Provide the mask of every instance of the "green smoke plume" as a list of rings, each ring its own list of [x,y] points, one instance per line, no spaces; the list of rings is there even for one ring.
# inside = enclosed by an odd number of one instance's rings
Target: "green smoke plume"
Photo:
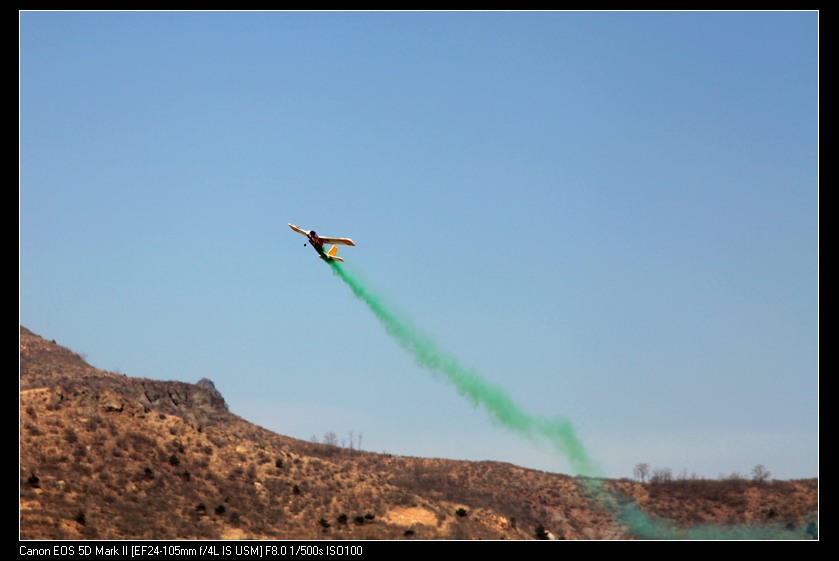
[[[349,273],[337,262],[329,261],[332,270],[372,312],[394,340],[415,358],[420,366],[439,374],[476,407],[483,407],[494,421],[532,441],[545,440],[567,459],[576,474],[586,476],[580,480],[582,490],[595,503],[612,512],[618,524],[625,527],[636,537],[645,539],[804,539],[802,532],[783,528],[740,526],[725,527],[707,524],[686,527],[679,527],[667,520],[652,518],[641,510],[635,502],[616,496],[605,488],[602,473],[585,449],[569,420],[562,417],[547,419],[529,414],[519,406],[500,388],[483,379],[473,370],[461,365],[457,358],[441,349],[435,342],[389,308],[382,299]]]
[[[508,429],[534,441],[545,440],[564,456],[578,475],[599,476],[600,471],[585,449],[569,420],[562,418],[547,419],[528,414],[519,406],[500,388],[483,379],[473,370],[461,365],[457,358],[443,351],[434,341],[411,325],[406,319],[398,317],[384,302],[382,298],[372,292],[336,262],[329,261],[332,270],[352,291],[354,295],[366,304],[394,340],[414,357],[420,366],[438,373],[475,406],[484,408],[492,419]]]

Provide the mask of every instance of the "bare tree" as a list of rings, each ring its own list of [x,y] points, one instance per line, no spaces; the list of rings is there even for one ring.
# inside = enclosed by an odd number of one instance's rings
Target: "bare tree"
[[[352,451],[354,448],[354,433],[351,429],[348,433],[349,439],[349,449]]]
[[[650,479],[650,483],[668,483],[672,481],[672,470],[669,468],[655,468],[652,472]]]
[[[638,480],[642,483],[645,483],[648,476],[649,476],[650,468],[648,463],[639,463],[635,465],[633,470],[633,474],[637,480]]]
[[[758,464],[753,467],[751,472],[752,476],[752,481],[756,483],[760,484],[768,480],[771,475],[769,471],[763,464]]]
[[[338,437],[334,431],[329,431],[323,435],[323,443],[332,446],[338,446],[339,442]]]
[[[361,450],[362,446],[362,433],[360,432],[359,431],[357,439],[358,445],[358,449]]]

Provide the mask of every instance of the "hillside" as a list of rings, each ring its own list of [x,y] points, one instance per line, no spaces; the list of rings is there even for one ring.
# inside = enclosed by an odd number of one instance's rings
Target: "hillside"
[[[626,539],[636,537],[601,501],[592,501],[585,480],[496,462],[473,462],[391,456],[307,442],[272,433],[233,414],[210,380],[194,384],[129,377],[92,368],[77,354],[20,327],[20,537],[24,539],[204,539],[534,539],[539,529],[558,539]],[[677,524],[715,523],[760,525],[778,524],[801,533],[818,518],[818,483],[816,479],[755,484],[743,481],[676,481],[665,484],[642,484],[625,480],[602,482],[620,500],[634,501],[651,516],[673,519]]]

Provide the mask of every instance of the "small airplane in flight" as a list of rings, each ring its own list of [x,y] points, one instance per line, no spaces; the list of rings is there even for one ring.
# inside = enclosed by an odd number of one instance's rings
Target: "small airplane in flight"
[[[317,252],[321,258],[327,261],[336,261],[345,262],[342,258],[337,256],[337,244],[352,246],[356,245],[350,238],[335,238],[318,236],[314,230],[308,231],[302,229],[289,222],[289,227],[296,232],[306,236],[312,246]],[[323,244],[332,244],[332,246],[328,251],[324,251]]]

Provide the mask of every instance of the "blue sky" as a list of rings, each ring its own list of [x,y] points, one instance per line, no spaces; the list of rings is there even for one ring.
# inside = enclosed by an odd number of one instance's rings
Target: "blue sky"
[[[83,354],[96,367],[154,379],[213,380],[236,414],[278,432],[305,439],[328,432],[361,434],[363,449],[418,456],[500,460],[555,472],[570,471],[564,458],[507,432],[408,357],[287,223],[356,240],[357,247],[340,249],[350,269],[441,345],[535,415],[568,417],[609,477],[629,476],[636,462],[712,477],[764,464],[778,478],[810,477],[818,474],[818,18],[815,12],[419,13],[21,12],[20,25],[20,324]]]

